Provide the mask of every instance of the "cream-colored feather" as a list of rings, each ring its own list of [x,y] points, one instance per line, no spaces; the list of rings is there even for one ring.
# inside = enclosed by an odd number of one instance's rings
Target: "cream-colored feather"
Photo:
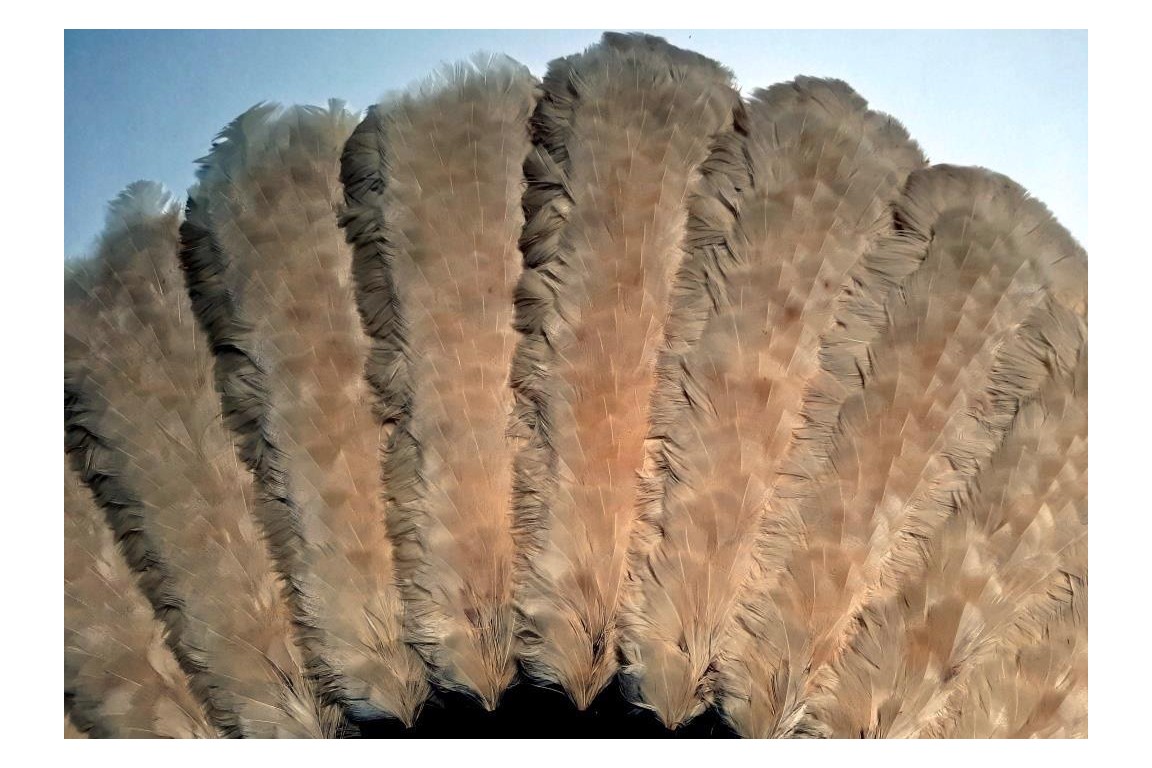
[[[513,291],[522,268],[517,243],[524,221],[520,211],[521,167],[530,147],[527,121],[534,105],[534,80],[525,68],[507,59],[477,60],[474,66],[458,66],[424,86],[420,91],[374,109],[350,140],[341,162],[347,206],[342,222],[356,251],[357,300],[374,347],[368,373],[380,399],[379,414],[390,438],[384,460],[385,489],[398,576],[405,602],[406,639],[422,652],[440,685],[469,692],[492,710],[515,674],[511,510],[513,444],[506,434],[513,401],[507,375],[517,339],[513,324]],[[384,314],[403,322],[380,323]]]
[[[526,565],[518,599],[523,616],[524,660],[533,676],[559,684],[580,708],[587,707],[616,671],[617,615],[635,510],[636,477],[644,462],[648,404],[654,385],[654,364],[686,228],[685,200],[714,135],[731,122],[736,100],[726,72],[713,62],[646,36],[606,35],[600,45],[583,54],[553,62],[543,84],[545,92],[533,120],[535,147],[525,166],[527,223],[521,243],[527,268],[518,290],[518,326],[525,335],[513,364],[512,379],[520,405],[515,434],[527,444],[517,460],[519,546]]]
[[[183,232],[182,255],[195,311],[213,345],[225,415],[238,437],[241,454],[257,475],[268,534],[278,566],[290,586],[288,597],[301,632],[310,673],[319,679],[328,698],[343,705],[353,718],[391,716],[410,724],[428,692],[422,663],[402,639],[400,599],[393,581],[393,559],[385,525],[378,459],[381,429],[373,417],[371,395],[363,374],[369,345],[355,312],[350,252],[337,225],[339,153],[356,120],[336,102],[329,109],[257,107],[241,116],[223,132],[204,163]]]
[[[921,543],[921,565],[900,581],[899,593],[869,599],[861,611],[849,647],[819,678],[808,714],[814,726],[834,736],[906,737],[941,733],[958,712],[973,718],[1006,702],[999,697],[1016,698],[1015,684],[991,687],[997,693],[993,701],[981,701],[979,677],[992,657],[1008,657],[1029,646],[1066,610],[1087,579],[1085,504],[1086,374],[1083,320],[1054,301],[1040,307],[1002,349],[992,376],[989,401],[970,416],[972,432],[990,431],[989,439],[1000,444],[987,467],[968,479],[968,487],[955,487],[925,504],[925,514],[932,507],[945,520],[934,535],[927,531]],[[1006,427],[995,411],[1014,413]]]
[[[76,473],[66,467],[64,481],[64,646],[65,738],[214,738],[217,734],[188,688],[188,679],[162,638],[162,628],[118,550],[102,513]]]
[[[250,482],[220,421],[219,403],[211,387],[212,357],[194,321],[178,264],[178,214],[158,188],[143,183],[132,186],[112,205],[99,255],[82,267],[90,273],[85,295],[71,303],[66,315],[66,390],[89,411],[73,408],[66,423],[74,459],[94,486],[119,537],[137,537],[137,546],[128,545],[129,564],[145,573],[143,587],[212,719],[226,736],[320,735],[314,712],[302,719],[285,708],[289,695],[281,679],[299,668],[287,612],[280,599],[276,575],[252,512]],[[99,452],[109,455],[111,480],[134,502],[126,506],[99,491],[109,478],[91,470],[100,463]]]
[[[1087,582],[1067,577],[1061,587],[1060,599],[1052,605],[1059,611],[1026,634],[1008,641],[995,653],[983,658],[968,681],[963,701],[940,723],[933,723],[934,729],[920,731],[923,736],[961,738],[1088,738]]]
[[[1005,177],[979,170],[940,166],[913,174],[895,212],[898,236],[880,241],[866,263],[868,275],[842,313],[838,332],[825,341],[825,374],[811,392],[813,430],[798,432],[785,469],[770,498],[758,540],[753,575],[745,592],[743,616],[721,658],[725,713],[743,735],[785,735],[801,724],[814,673],[844,650],[865,601],[891,594],[906,573],[919,567],[919,548],[944,519],[941,508],[927,501],[963,485],[992,456],[1000,433],[965,431],[967,410],[981,403],[999,344],[1050,294],[1080,311],[1084,306],[1083,253],[1043,208]],[[826,410],[828,400],[843,402],[834,418]],[[1006,408],[989,416],[1010,421],[1013,412]]]
[[[870,239],[891,229],[889,208],[909,173],[925,163],[917,147],[891,118],[869,111],[865,102],[842,82],[803,78],[756,93],[749,104],[744,137],[738,147],[718,146],[706,174],[724,175],[691,201],[690,215],[701,227],[678,289],[682,298],[661,363],[662,386],[653,402],[654,433],[661,441],[648,517],[663,536],[652,553],[635,567],[633,575],[642,585],[627,615],[634,627],[628,648],[643,699],[670,728],[687,721],[711,702],[712,671],[735,611],[739,589],[750,571],[753,539],[767,495],[800,417],[806,386],[819,367],[820,339],[830,329],[837,298],[849,284]],[[699,333],[686,332],[693,317],[709,314]]]
[[[966,607],[966,622],[956,644],[950,679],[937,690],[916,733],[923,736],[1001,737],[1027,735],[1087,736],[1087,718],[1087,392],[1087,351],[1084,347],[1072,371],[1054,378],[1036,398],[1022,408],[1001,450],[980,482],[973,503],[958,516],[967,522],[966,548],[979,553],[980,568],[973,579],[981,588],[978,601]],[[1045,644],[1058,653],[1049,659],[1049,674],[1038,688],[1028,680],[1025,668]],[[1022,703],[1040,704],[1046,696],[1050,720],[1034,719]],[[998,709],[1019,706],[1015,719],[1000,719]],[[1021,675],[1001,675],[1001,669],[1019,665]]]

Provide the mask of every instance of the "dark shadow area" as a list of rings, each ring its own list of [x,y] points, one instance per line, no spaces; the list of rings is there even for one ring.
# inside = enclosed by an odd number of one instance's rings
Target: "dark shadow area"
[[[471,697],[437,689],[424,707],[415,725],[409,729],[395,721],[373,721],[359,724],[363,738],[736,738],[735,734],[712,709],[675,731],[665,728],[653,714],[628,702],[622,693],[619,678],[615,678],[586,711],[580,713],[562,692],[523,681],[509,688],[495,711],[486,712]]]

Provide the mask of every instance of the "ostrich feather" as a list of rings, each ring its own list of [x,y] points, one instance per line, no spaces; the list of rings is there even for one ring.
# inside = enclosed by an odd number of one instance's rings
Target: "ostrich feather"
[[[427,693],[423,665],[402,639],[400,598],[393,583],[391,549],[384,522],[383,497],[377,462],[380,428],[372,417],[370,392],[363,376],[368,343],[360,329],[353,301],[350,252],[337,228],[338,158],[355,118],[334,102],[327,109],[254,107],[226,128],[202,163],[198,187],[192,194],[182,238],[182,259],[195,312],[212,343],[225,416],[238,437],[241,455],[255,473],[265,510],[265,524],[301,636],[309,672],[321,684],[326,700],[341,703],[352,718],[393,717],[410,724]]]
[[[1072,369],[1052,378],[1039,395],[1022,407],[1003,446],[973,492],[973,502],[957,516],[966,524],[968,557],[997,567],[981,569],[971,578],[982,590],[965,612],[971,616],[955,646],[951,678],[937,690],[916,733],[923,736],[1006,737],[1038,735],[1087,736],[1087,628],[1086,624],[1087,546],[1087,353],[1083,345]],[[1001,673],[1017,664],[1023,670],[1046,644],[1058,652],[1048,657],[1046,678],[1039,691],[1022,676]],[[1047,696],[1045,717],[1033,718],[1022,702],[1040,703]],[[1000,717],[999,710],[1019,706],[1014,718]],[[1069,323],[1084,341],[1084,327],[1074,320]],[[1068,363],[1052,355],[1047,361],[1066,368]]]
[[[1002,349],[992,376],[995,389],[1007,402],[970,414],[972,430],[1001,430],[997,420],[986,416],[996,406],[1016,412],[988,465],[972,477],[967,488],[957,488],[933,501],[945,521],[936,533],[922,542],[922,565],[901,581],[899,593],[866,601],[848,648],[821,677],[812,700],[810,718],[831,736],[906,736],[944,732],[953,713],[976,714],[1006,701],[980,702],[978,680],[991,661],[1027,648],[1045,631],[1067,631],[1067,626],[1045,628],[1071,607],[1087,576],[1084,492],[1086,427],[1084,331],[1079,316],[1055,302],[1043,304]],[[1038,388],[1017,389],[1014,378],[1043,382]],[[995,685],[998,696],[1015,699],[1014,686]],[[1012,735],[1012,728],[1001,722],[1002,735]]]
[[[389,437],[384,463],[388,518],[405,606],[406,640],[422,651],[439,684],[475,695],[486,709],[493,709],[515,674],[511,510],[513,444],[506,433],[513,402],[507,374],[517,338],[513,326],[513,291],[522,266],[516,240],[524,224],[520,206],[521,165],[530,148],[526,123],[534,105],[534,81],[526,69],[508,59],[477,60],[474,66],[457,66],[416,93],[375,108],[351,137],[341,161],[347,210],[341,222],[354,249],[358,304],[373,345],[368,371],[379,400],[378,412]]]
[[[108,456],[110,477],[132,501],[130,506],[98,493],[120,540],[136,538],[143,546],[126,548],[132,568],[148,573],[140,582],[165,626],[168,637],[213,720],[225,736],[321,735],[311,691],[286,689],[283,676],[299,675],[299,660],[269,555],[252,515],[250,482],[220,421],[219,403],[210,386],[212,359],[192,316],[178,264],[178,214],[158,187],[141,182],[125,191],[110,209],[109,223],[96,261],[85,266],[91,273],[86,297],[72,303],[66,313],[68,390],[89,407],[86,415],[75,407],[66,423],[77,464],[83,466],[91,486],[98,454]],[[309,706],[297,707],[300,696]]]
[[[1043,207],[1007,178],[978,169],[939,166],[913,173],[894,213],[900,232],[879,242],[867,260],[866,279],[844,309],[839,329],[865,328],[863,337],[837,332],[826,341],[825,374],[811,394],[814,429],[797,433],[781,476],[771,494],[757,541],[752,579],[745,585],[743,615],[721,657],[725,712],[739,732],[748,735],[784,735],[801,725],[814,674],[843,651],[865,600],[891,595],[903,577],[921,565],[920,548],[946,518],[947,505],[930,503],[934,496],[948,497],[990,459],[1020,397],[1006,399],[987,389],[997,349],[1048,296],[1076,312],[1084,309],[1083,253]],[[986,418],[998,423],[998,429],[974,430],[965,414],[992,398]],[[1010,378],[1013,387],[1029,390],[1038,380]],[[829,400],[843,403],[831,421],[826,406]]]
[[[521,240],[526,270],[517,291],[517,324],[524,336],[513,362],[512,379],[519,405],[513,433],[526,444],[517,461],[518,543],[526,566],[519,591],[525,663],[533,676],[562,686],[579,708],[587,707],[616,671],[616,617],[635,512],[636,476],[644,462],[648,403],[654,384],[655,358],[686,226],[685,200],[712,138],[731,121],[736,101],[727,72],[713,62],[650,37],[607,34],[597,48],[550,64],[542,99],[532,119],[534,147],[525,164],[525,229]]]
[[[1000,647],[997,653],[984,656],[969,681],[961,709],[949,709],[938,731],[920,731],[921,735],[960,738],[1088,738],[1087,582],[1066,575],[1059,599],[1052,604],[1059,611],[1037,626],[1036,630]]]
[[[64,646],[65,738],[132,738],[213,738],[216,733],[188,688],[188,679],[162,638],[162,625],[156,620],[146,599],[138,590],[135,578],[118,552],[113,536],[89,490],[83,486],[77,473],[65,467],[64,490],[65,571]]]
[[[642,582],[636,605],[632,606],[629,652],[643,701],[671,728],[687,721],[711,702],[712,672],[751,562],[752,543],[764,501],[800,416],[805,387],[819,367],[820,338],[830,327],[837,298],[849,283],[870,239],[891,229],[888,208],[911,171],[925,164],[922,155],[899,124],[868,109],[865,102],[842,82],[802,78],[753,95],[739,149],[720,144],[704,174],[710,185],[691,202],[692,220],[702,225],[681,278],[680,322],[672,323],[661,362],[662,385],[653,401],[654,435],[661,439],[647,516],[663,537],[632,575]],[[698,334],[690,331],[692,317],[707,316]]]

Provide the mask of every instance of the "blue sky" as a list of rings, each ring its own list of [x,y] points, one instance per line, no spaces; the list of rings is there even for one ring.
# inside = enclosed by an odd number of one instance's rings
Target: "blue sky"
[[[531,30],[283,31],[69,31],[65,33],[65,256],[86,254],[102,226],[105,204],[127,184],[142,177],[160,181],[181,196],[194,179],[195,159],[206,154],[215,134],[236,115],[259,101],[321,104],[336,96],[358,110],[427,76],[441,64],[461,60],[478,51],[506,53],[541,76],[549,60],[581,49],[597,41],[600,31]],[[745,92],[802,74],[843,78],[873,105],[901,120],[933,162],[981,165],[1009,175],[1046,203],[1081,243],[1088,247],[1088,35],[1081,31],[725,31],[647,30],[715,59],[732,69]]]

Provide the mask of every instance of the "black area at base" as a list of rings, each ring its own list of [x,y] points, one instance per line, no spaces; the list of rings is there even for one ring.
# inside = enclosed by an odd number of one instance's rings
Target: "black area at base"
[[[425,705],[415,725],[409,729],[395,721],[377,721],[360,723],[362,738],[733,738],[737,737],[714,710],[709,710],[686,725],[674,731],[665,728],[652,713],[634,706],[623,697],[617,677],[584,712],[579,712],[566,696],[558,690],[521,682],[507,690],[495,712],[486,712],[471,697],[438,689]]]

